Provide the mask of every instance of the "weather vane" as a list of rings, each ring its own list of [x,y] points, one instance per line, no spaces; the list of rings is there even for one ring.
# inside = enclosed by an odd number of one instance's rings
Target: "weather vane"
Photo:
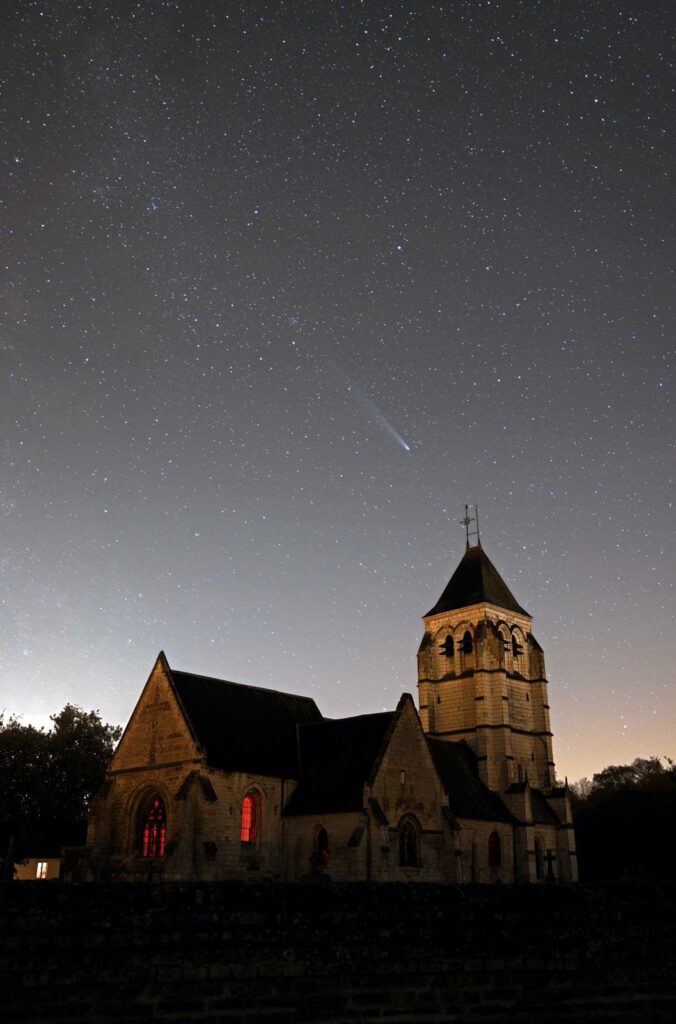
[[[476,536],[476,546],[480,546],[478,507],[476,504],[474,507],[474,516],[470,516],[469,512],[471,506],[465,504],[465,517],[459,522],[466,527],[466,547],[468,550],[470,546],[470,536]],[[476,526],[474,530],[470,530],[470,524],[474,522]]]

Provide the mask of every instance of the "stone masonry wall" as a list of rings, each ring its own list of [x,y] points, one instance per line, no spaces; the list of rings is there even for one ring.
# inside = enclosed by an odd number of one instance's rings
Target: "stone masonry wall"
[[[236,883],[73,885],[45,882],[14,883],[0,885],[0,1024],[58,1021],[67,1024],[139,1021],[216,1024],[244,1021],[345,1023],[444,1022],[612,1022],[616,1024],[665,1024],[676,1019],[676,887],[627,884],[605,887],[368,885],[248,885]]]

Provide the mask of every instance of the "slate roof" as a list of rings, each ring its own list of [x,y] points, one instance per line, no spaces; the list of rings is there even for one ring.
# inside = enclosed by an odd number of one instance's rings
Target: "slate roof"
[[[537,789],[532,789],[530,794],[531,798],[531,805],[534,823],[559,825],[560,821],[557,815],[547,802],[541,791]]]
[[[453,742],[427,737],[428,745],[437,771],[448,796],[450,809],[457,818],[476,820],[501,821],[513,823],[515,819],[498,795],[490,791],[478,776],[475,757],[465,741]]]
[[[321,720],[321,714],[313,699],[305,697],[178,671],[170,669],[175,691],[198,742],[206,751],[208,765],[225,770],[247,772],[286,778],[298,778],[296,730],[298,724]]]
[[[524,614],[528,614],[518,603],[494,566],[479,545],[468,548],[437,603],[427,614],[428,616],[481,603],[489,603],[504,609]]]
[[[363,788],[371,773],[385,742],[396,712],[385,712],[337,720],[324,720],[299,726],[298,737],[300,768],[300,780],[283,813],[291,816],[323,812],[328,813],[363,809]]]

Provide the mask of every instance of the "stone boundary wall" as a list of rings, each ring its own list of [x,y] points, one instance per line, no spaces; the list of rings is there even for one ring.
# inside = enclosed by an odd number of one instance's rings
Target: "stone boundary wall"
[[[313,1022],[324,1024],[428,1024],[452,1022],[606,1022],[614,1024],[665,1024],[676,1020],[676,885],[535,886],[333,885],[271,885],[235,883],[72,885],[48,882],[15,882],[0,884],[0,1024],[39,1022],[118,1024],[141,1021],[209,1024]]]

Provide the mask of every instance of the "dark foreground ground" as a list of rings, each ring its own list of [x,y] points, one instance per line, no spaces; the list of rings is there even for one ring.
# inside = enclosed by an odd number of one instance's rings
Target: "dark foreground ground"
[[[337,886],[236,884],[94,885],[17,882],[0,885],[0,1024],[153,1021],[180,1024],[233,1024],[237,1022],[351,1022],[417,1022],[597,1022],[663,1024],[676,1022],[676,886],[628,883],[571,887],[465,887],[354,885]]]

